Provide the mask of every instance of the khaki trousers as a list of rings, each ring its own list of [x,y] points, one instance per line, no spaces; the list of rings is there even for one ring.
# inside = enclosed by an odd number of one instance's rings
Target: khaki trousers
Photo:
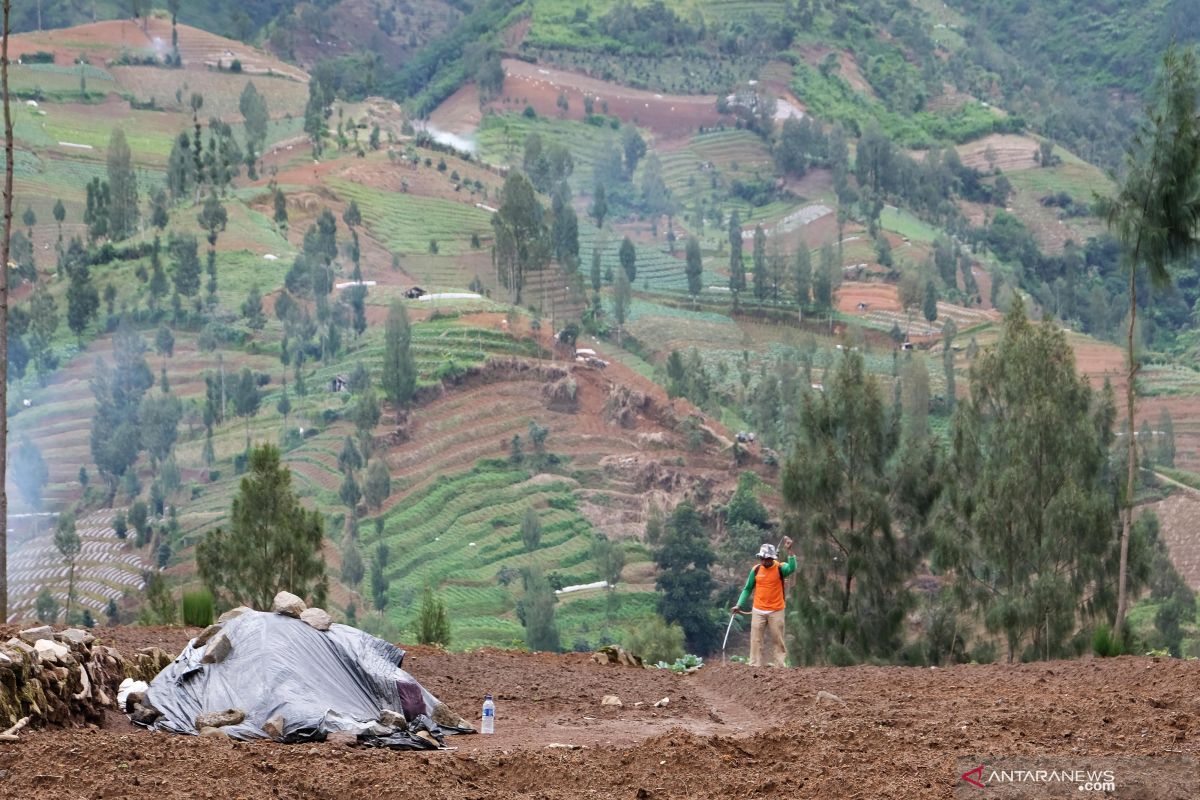
[[[763,659],[763,648],[764,630],[768,632],[773,648],[775,658],[768,662],[766,666],[786,667],[787,653],[784,630],[785,612],[781,610],[763,614],[756,611],[752,613],[749,666],[764,666]]]

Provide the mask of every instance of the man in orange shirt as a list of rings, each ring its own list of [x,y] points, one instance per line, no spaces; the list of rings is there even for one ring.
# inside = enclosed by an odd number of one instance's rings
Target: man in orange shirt
[[[776,546],[767,543],[763,543],[757,555],[761,562],[752,568],[742,593],[731,611],[738,612],[752,596],[753,598],[749,665],[754,666],[763,666],[763,641],[764,629],[768,630],[775,650],[775,658],[767,665],[785,667],[787,656],[784,621],[785,617],[785,599],[784,580],[796,570],[796,557],[791,551],[793,541],[788,537],[784,537],[782,544],[789,554],[788,560],[782,563],[777,560]]]

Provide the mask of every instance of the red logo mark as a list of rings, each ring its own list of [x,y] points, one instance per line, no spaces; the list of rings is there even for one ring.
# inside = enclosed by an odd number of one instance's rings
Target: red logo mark
[[[979,766],[962,774],[961,777],[964,781],[973,785],[979,788],[986,788],[984,784],[975,778],[983,779],[983,775],[984,765]],[[976,778],[971,777],[969,776],[976,775]]]

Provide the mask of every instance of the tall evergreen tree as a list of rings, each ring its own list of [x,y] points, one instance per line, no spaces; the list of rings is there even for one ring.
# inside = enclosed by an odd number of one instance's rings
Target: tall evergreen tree
[[[68,590],[66,612],[66,619],[69,624],[73,621],[72,610],[75,594],[74,580],[76,563],[82,548],[82,542],[76,528],[76,520],[74,511],[68,511],[60,514],[57,520],[54,537],[54,544],[60,555],[68,567]]]
[[[729,286],[731,291],[736,293],[745,290],[746,284],[745,269],[742,256],[743,242],[740,216],[736,210],[730,215],[729,224],[730,264],[729,268],[730,276]]]
[[[174,268],[172,277],[177,293],[184,297],[194,297],[199,293],[202,269],[198,254],[198,244],[196,239],[193,235],[172,236],[168,245],[168,251],[174,260]]]
[[[702,255],[699,242],[695,236],[689,236],[685,248],[685,269],[689,294],[694,297],[699,294],[702,288]]]
[[[259,609],[269,608],[274,595],[283,589],[321,604],[327,589],[324,560],[321,553],[323,522],[320,512],[304,510],[292,490],[290,470],[281,465],[279,449],[265,443],[251,451],[248,471],[234,497],[228,530],[222,527],[208,533],[196,548],[196,561],[200,578],[216,596]]]
[[[1109,224],[1124,247],[1129,279],[1130,309],[1127,332],[1126,412],[1129,432],[1136,430],[1136,376],[1140,367],[1135,350],[1138,298],[1138,276],[1144,270],[1152,283],[1161,287],[1170,283],[1168,265],[1200,251],[1200,75],[1194,50],[1182,51],[1172,46],[1164,56],[1162,69],[1155,84],[1146,117],[1129,148],[1125,178],[1115,197],[1101,203]],[[1113,628],[1115,638],[1122,637],[1128,602],[1128,568],[1137,468],[1137,455],[1133,436],[1128,437],[1118,582],[1118,599]]]
[[[813,280],[811,255],[806,244],[802,243],[797,250],[793,267],[793,288],[795,300],[801,309],[808,307],[811,301],[812,286]]]
[[[862,355],[848,350],[825,382],[825,393],[805,393],[798,442],[783,471],[782,486],[789,527],[801,549],[795,625],[803,661],[842,664],[872,656],[891,657],[900,647],[908,596],[905,586],[909,565],[905,549],[893,530],[888,498],[889,483],[886,468],[892,443],[887,434],[887,423],[881,391],[875,378],[866,372]]]
[[[542,270],[548,263],[553,250],[543,208],[537,199],[533,186],[524,174],[514,170],[506,178],[498,211],[493,215],[492,224],[495,234],[493,257],[501,282],[513,291],[514,301],[520,305],[527,272]]]
[[[636,278],[636,249],[631,240],[626,235],[620,245],[618,255],[620,263],[627,277],[629,283],[632,285]]]
[[[755,225],[753,244],[753,270],[752,275],[754,297],[761,302],[767,298],[768,286],[766,247],[766,236],[762,224]]]
[[[557,652],[561,650],[559,633],[555,619],[555,606],[557,599],[549,582],[538,566],[532,566],[524,569],[524,583],[525,593],[518,605],[518,615],[526,630],[526,644],[529,649],[535,651]]]
[[[97,359],[91,388],[96,401],[90,437],[92,458],[109,485],[109,499],[115,494],[118,480],[135,461],[141,446],[141,429],[138,423],[138,414],[142,397],[155,381],[144,357],[145,343],[127,319],[122,319],[114,336],[114,367],[110,368],[102,359]]]
[[[131,152],[123,129],[119,127],[114,129],[110,137],[107,155],[107,172],[109,192],[108,223],[108,235],[115,240],[122,240],[136,232],[139,215],[139,205],[136,175],[133,168]]]
[[[374,458],[369,462],[363,487],[364,497],[368,505],[378,511],[391,493],[391,482],[387,463],[381,458]]]
[[[709,570],[715,558],[699,515],[691,502],[685,500],[676,507],[668,522],[662,545],[655,553],[655,562],[658,568],[656,587],[659,593],[658,612],[666,621],[678,623],[683,629],[689,651],[699,654],[706,654],[712,651],[719,639],[719,628],[714,619],[713,592],[716,585]]]
[[[1027,320],[1019,296],[1005,318],[1002,338],[996,347],[981,354],[972,366],[970,397],[961,401],[954,420],[946,472],[948,485],[936,518],[935,565],[952,579],[956,599],[963,607],[978,610],[988,632],[1005,636],[1009,659],[1059,657],[1070,654],[1070,641],[1084,621],[1112,613],[1115,598],[1113,591],[1117,489],[1108,461],[1115,410],[1110,392],[1098,399],[1075,369],[1074,355],[1061,330],[1049,323],[1034,325]]]
[[[405,405],[411,398],[416,386],[416,367],[411,350],[411,330],[406,310],[399,301],[393,301],[389,309],[385,332],[385,353],[382,374],[382,385],[389,401],[396,405]]]

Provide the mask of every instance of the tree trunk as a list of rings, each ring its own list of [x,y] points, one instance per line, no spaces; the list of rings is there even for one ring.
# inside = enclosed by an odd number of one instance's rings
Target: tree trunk
[[[13,128],[10,105],[8,71],[8,54],[11,0],[2,0],[2,40],[0,44],[0,92],[3,104],[5,145],[5,170],[3,196],[3,237],[0,241],[0,621],[6,622],[8,618],[7,546],[7,516],[8,504],[6,484],[8,427],[7,416],[7,355],[8,283],[6,266],[9,260],[12,220],[14,161]]]
[[[1120,545],[1117,610],[1113,628],[1113,641],[1120,641],[1128,602],[1127,591],[1127,575],[1129,544],[1131,533],[1136,472],[1135,411],[1135,380],[1138,369],[1134,348],[1134,333],[1136,318],[1136,261],[1139,248],[1135,248],[1134,260],[1130,267],[1130,287],[1131,309],[1127,340],[1128,371],[1126,393],[1128,424],[1127,481],[1122,518],[1122,532]]]

